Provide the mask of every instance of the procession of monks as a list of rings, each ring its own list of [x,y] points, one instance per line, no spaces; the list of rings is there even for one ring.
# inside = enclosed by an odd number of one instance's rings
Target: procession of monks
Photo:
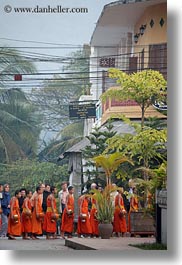
[[[46,185],[39,185],[33,195],[31,191],[26,191],[26,198],[24,199],[21,212],[19,205],[19,199],[21,195],[20,191],[16,191],[14,197],[11,198],[10,205],[10,213],[8,219],[8,232],[7,230],[8,239],[15,240],[15,237],[22,236],[23,239],[30,239],[34,240],[39,239],[38,236],[46,235],[46,239],[50,239],[65,238],[65,234],[69,238],[71,237],[74,230],[74,190],[73,186],[68,186],[65,201],[65,206],[61,216],[60,229],[60,237],[58,237],[57,226],[60,215],[57,210],[56,201],[57,188],[54,186],[50,186],[50,191],[46,199],[46,210],[42,208],[43,200],[43,193]],[[76,232],[79,237],[99,237],[98,222],[96,215],[97,210],[96,205],[96,200],[87,194],[82,194],[78,200],[78,210],[79,208]],[[113,233],[117,236],[124,236],[130,229],[130,225],[127,225],[126,216],[126,211],[122,194],[124,189],[120,188],[115,195],[113,201],[114,205],[113,228]],[[133,196],[131,199],[131,207],[128,216],[130,216],[130,211],[137,211],[138,205],[137,196]]]

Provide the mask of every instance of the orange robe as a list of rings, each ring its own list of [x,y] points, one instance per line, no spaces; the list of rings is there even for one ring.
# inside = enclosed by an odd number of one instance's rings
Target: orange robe
[[[52,214],[54,213],[57,213],[56,204],[56,199],[54,198],[52,198],[53,200],[54,209],[52,211],[51,198],[49,195],[47,198],[47,207],[46,214],[44,219],[43,230],[47,232],[48,233],[55,233],[57,229],[56,223],[57,223],[55,219],[53,222],[52,218]]]
[[[119,195],[116,195],[115,200],[115,208],[114,215],[113,228],[113,232],[119,233],[123,233],[127,232],[126,216],[125,218],[124,214],[121,218],[120,213],[121,210],[125,210],[126,211],[124,206],[124,202],[123,198],[121,194],[117,194]]]
[[[82,197],[80,197],[78,201],[79,208],[80,210],[79,215],[80,214],[86,214],[88,216],[84,219],[84,223],[83,220],[80,215],[79,216],[78,218],[77,231],[78,234],[91,234],[92,232],[90,220],[89,216],[88,205],[88,200],[86,198]]]
[[[131,212],[137,212],[139,207],[138,203],[138,199],[136,194],[135,196],[134,193],[130,199],[130,209],[128,215],[128,231],[131,232],[131,220],[130,216]]]
[[[92,200],[92,205],[90,213],[90,220],[92,232],[92,234],[98,236],[99,234],[98,225],[99,223],[95,216],[97,211],[96,206],[96,201],[93,197]]]
[[[19,205],[18,199],[15,197],[13,197],[10,202],[10,206],[12,206],[12,202],[14,204],[13,207],[12,211],[9,216],[8,219],[8,234],[15,236],[21,236],[22,229],[21,228],[21,221]],[[12,218],[11,220],[11,214],[16,215],[18,215],[18,220],[15,224],[15,222]]]
[[[22,210],[23,208],[22,217],[22,232],[27,233],[31,233],[32,231],[32,216],[26,215],[26,212],[27,208],[25,206],[25,202],[27,202],[28,209],[31,211],[32,209],[32,207],[30,199],[26,198],[23,203]]]
[[[63,212],[62,219],[61,228],[61,232],[65,232],[72,233],[73,229],[74,217],[74,197],[72,195],[68,195],[68,199],[67,206],[65,208]],[[72,210],[73,214],[72,215],[68,215],[67,213],[67,209],[70,210]]]
[[[42,233],[42,220],[41,220],[36,217],[36,213],[41,213],[43,212],[42,207],[42,202],[40,194],[39,196],[38,194],[35,200],[35,204],[37,205],[37,207],[35,206],[32,214],[32,233],[37,235],[41,235]]]

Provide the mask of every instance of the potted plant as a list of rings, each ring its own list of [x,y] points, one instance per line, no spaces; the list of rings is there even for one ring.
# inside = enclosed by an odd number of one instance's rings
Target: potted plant
[[[108,239],[111,237],[113,229],[112,223],[113,219],[114,211],[114,206],[113,206],[111,194],[116,188],[113,189],[111,185],[107,185],[103,190],[101,193],[99,190],[92,190],[93,195],[92,195],[96,202],[96,208],[97,210],[96,215],[96,219],[97,219],[99,223],[98,227],[99,231],[99,233],[102,239]]]
[[[102,167],[105,173],[106,179],[106,186],[102,192],[97,191],[99,190],[94,190],[94,194],[96,202],[97,213],[96,217],[99,222],[99,232],[101,236],[101,238],[107,239],[111,236],[113,229],[112,223],[114,212],[114,205],[112,200],[112,194],[111,193],[117,190],[117,187],[113,187],[111,181],[111,176],[114,171],[117,170],[120,165],[125,162],[128,162],[132,164],[132,161],[125,157],[121,154],[121,153],[118,152],[111,154],[104,154],[94,157],[93,160],[95,162],[96,166],[98,166]],[[108,232],[108,234],[104,233]]]

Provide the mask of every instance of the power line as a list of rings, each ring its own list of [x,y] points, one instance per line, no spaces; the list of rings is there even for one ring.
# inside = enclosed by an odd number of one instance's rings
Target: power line
[[[46,54],[38,53],[32,53],[22,52],[21,56],[24,58],[29,59],[37,59],[37,57],[29,57],[26,55],[30,55],[35,54],[41,56],[47,56],[47,57],[43,59],[50,59],[51,56],[53,58],[51,59],[56,59],[73,60],[88,60],[99,59],[111,57],[128,56],[128,57],[132,55],[133,56],[138,55],[136,54],[141,54],[141,52],[133,52],[125,53],[109,54],[100,56],[96,56],[80,57],[62,56],[58,56]],[[0,51],[0,54],[4,54],[12,56],[11,52],[7,51],[3,52]],[[167,48],[163,48],[159,47],[160,48],[156,48],[156,51],[167,51]],[[149,54],[148,50],[143,52]],[[38,59],[42,60],[42,57],[38,57]],[[26,56],[22,55],[25,54]]]
[[[0,38],[0,39],[5,40],[18,42],[29,43],[36,43],[50,45],[63,45],[74,46],[79,47],[83,45],[79,44],[81,45],[68,44],[64,44],[49,42],[34,41],[32,40],[22,40],[7,38]]]

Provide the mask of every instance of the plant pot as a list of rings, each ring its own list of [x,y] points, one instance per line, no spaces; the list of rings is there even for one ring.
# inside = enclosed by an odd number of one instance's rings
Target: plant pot
[[[98,226],[99,234],[101,237],[101,239],[110,239],[110,238],[112,234],[113,229],[113,225],[111,224],[99,224]]]
[[[155,233],[154,219],[153,218],[150,214],[147,213],[147,214],[142,211],[137,211],[139,212],[131,212],[130,216],[131,222],[131,234],[136,235],[154,235]]]

